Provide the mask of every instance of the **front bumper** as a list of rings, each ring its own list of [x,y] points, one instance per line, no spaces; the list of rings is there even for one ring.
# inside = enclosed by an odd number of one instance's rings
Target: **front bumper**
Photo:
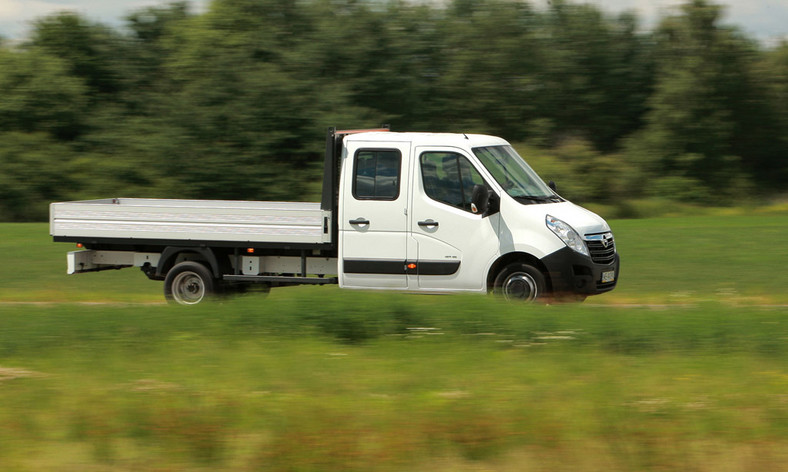
[[[554,293],[571,293],[585,295],[591,295],[604,293],[614,289],[618,281],[620,261],[617,252],[613,262],[609,264],[595,264],[590,257],[582,255],[567,247],[566,247],[549,255],[542,259],[548,274]],[[602,282],[602,274],[613,270],[615,274],[612,282]]]

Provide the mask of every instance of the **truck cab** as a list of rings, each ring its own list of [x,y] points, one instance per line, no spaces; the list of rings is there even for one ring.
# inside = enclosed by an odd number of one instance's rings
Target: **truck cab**
[[[389,289],[436,292],[468,291],[475,292],[494,291],[508,298],[530,300],[551,295],[567,295],[578,298],[613,290],[618,279],[619,259],[610,227],[601,217],[562,198],[539,178],[508,142],[493,136],[462,134],[369,132],[349,134],[342,140],[338,219],[338,244],[339,283],[341,287]]]

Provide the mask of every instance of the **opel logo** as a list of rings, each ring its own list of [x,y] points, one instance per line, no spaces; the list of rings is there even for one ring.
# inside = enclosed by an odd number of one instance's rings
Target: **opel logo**
[[[608,234],[604,235],[601,241],[604,248],[607,248],[612,242],[612,236]]]

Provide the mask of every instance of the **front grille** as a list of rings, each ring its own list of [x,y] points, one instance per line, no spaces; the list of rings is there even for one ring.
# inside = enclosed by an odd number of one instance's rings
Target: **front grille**
[[[611,233],[586,235],[586,242],[592,261],[597,264],[611,264],[614,262],[616,253],[615,242]]]

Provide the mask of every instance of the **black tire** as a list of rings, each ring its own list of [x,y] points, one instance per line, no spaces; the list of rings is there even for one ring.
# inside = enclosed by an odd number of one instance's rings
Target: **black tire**
[[[168,302],[183,305],[192,305],[197,304],[207,298],[213,297],[216,292],[216,282],[208,268],[202,264],[196,262],[186,261],[176,265],[167,273],[164,283],[164,295]]]
[[[530,264],[519,262],[515,262],[504,267],[499,273],[495,279],[493,289],[495,294],[502,296],[507,300],[529,302],[546,299],[547,297],[545,276],[540,270]]]

